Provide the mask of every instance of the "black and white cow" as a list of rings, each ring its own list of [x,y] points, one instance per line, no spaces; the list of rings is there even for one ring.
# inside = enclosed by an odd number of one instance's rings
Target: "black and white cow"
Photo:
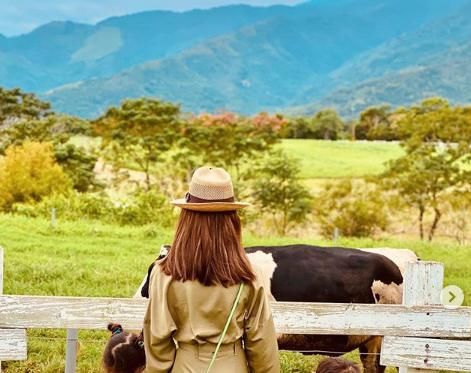
[[[322,247],[307,245],[289,245],[274,247],[252,247],[245,249],[251,261],[259,266],[270,283],[271,294],[276,301],[346,303],[390,303],[381,301],[382,294],[375,294],[372,287],[376,280],[386,285],[390,285],[394,288],[402,284],[403,278],[398,266],[385,256],[360,250],[335,247]],[[384,371],[384,367],[380,367],[378,354],[381,346],[381,337],[367,336],[307,335],[281,335],[278,340],[280,349],[299,351],[329,351],[332,356],[337,352],[346,353],[359,347],[365,372],[370,373]]]
[[[373,293],[374,282],[380,282],[385,286],[401,286],[403,278],[397,265],[383,255],[359,250],[335,247],[323,247],[307,245],[288,245],[286,246],[262,246],[245,248],[249,259],[261,272],[262,280],[271,292],[270,296],[272,300],[298,302],[361,303],[391,303],[380,301],[383,294]],[[280,335],[278,340],[280,349],[298,351],[323,351],[330,355],[348,352],[358,348],[362,354],[361,359],[366,373],[384,372],[384,367],[379,366],[379,355],[381,344],[381,337],[369,336],[308,335]],[[143,281],[139,291],[142,296],[148,297],[148,281]]]

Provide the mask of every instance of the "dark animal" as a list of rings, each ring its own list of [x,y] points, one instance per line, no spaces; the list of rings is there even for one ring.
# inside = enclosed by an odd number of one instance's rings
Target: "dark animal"
[[[381,294],[374,294],[372,288],[373,282],[380,281],[386,285],[397,286],[402,284],[403,278],[397,265],[385,256],[360,250],[335,247],[323,247],[307,245],[289,245],[285,246],[261,246],[245,248],[250,260],[262,270],[267,287],[271,289],[271,294],[276,301],[346,303],[375,303],[380,301]],[[311,353],[307,351],[322,351],[327,355],[335,356],[359,348],[361,353],[361,360],[366,373],[383,373],[385,368],[379,365],[379,355],[381,344],[381,337],[369,336],[308,335],[281,335],[278,340],[280,349],[298,351],[304,351],[305,355]],[[141,287],[141,295],[148,298],[148,280]],[[147,271],[150,275],[153,265]]]
[[[380,281],[388,285],[400,285],[404,281],[398,266],[383,255],[356,250],[336,247],[322,247],[306,245],[289,245],[274,247],[251,247],[246,249],[251,262],[256,262],[270,279],[270,287],[272,295],[277,301],[346,303],[376,303],[375,295],[372,290],[373,282]],[[384,367],[379,366],[379,355],[381,344],[381,337],[369,336],[306,335],[281,335],[278,340],[280,349],[300,351],[328,351],[328,355],[336,356],[336,352],[345,353],[358,348],[362,354],[361,359],[366,373],[380,373],[384,371]]]

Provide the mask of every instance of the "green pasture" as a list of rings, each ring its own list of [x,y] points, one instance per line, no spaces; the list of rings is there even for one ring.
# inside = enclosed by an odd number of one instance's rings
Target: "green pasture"
[[[57,227],[52,230],[47,220],[5,215],[0,215],[0,244],[5,249],[4,294],[34,294],[39,295],[128,297],[132,296],[155,256],[160,245],[171,241],[172,231],[149,226],[136,228],[132,227],[120,227],[85,221],[64,222],[59,219]],[[446,283],[460,285],[464,290],[468,305],[471,298],[471,282],[469,278],[471,258],[471,247],[457,246],[446,242],[428,243],[416,241],[400,241],[389,239],[378,241],[368,240],[343,240],[337,244],[353,247],[383,247],[410,248],[417,252],[422,259],[445,262]],[[26,372],[33,373],[49,373],[63,371],[65,356],[65,330],[29,330],[28,335],[28,360],[24,362],[3,362],[4,371],[8,373]],[[100,358],[108,333],[100,331],[79,331],[80,347],[78,354],[78,373],[100,373]],[[318,356],[306,357],[293,353],[282,353],[283,372],[310,373],[322,357]],[[246,245],[261,244],[283,244],[299,242],[332,245],[331,242],[312,239],[298,239],[287,237],[257,237],[248,235],[243,238]],[[352,353],[349,357],[358,361],[358,354]]]
[[[323,140],[297,139],[283,139],[279,146],[289,155],[293,156],[301,161],[301,177],[304,179],[320,179],[341,178],[360,177],[377,174],[383,171],[385,167],[385,162],[399,157],[403,155],[403,151],[397,142],[373,141],[347,141],[341,140],[337,141]],[[99,139],[82,136],[75,136],[71,141],[74,145],[90,148],[98,147],[100,142]],[[132,169],[138,169],[137,165],[131,160],[124,162],[123,166]]]
[[[398,143],[375,141],[337,141],[294,139],[286,139],[282,141],[281,147],[285,152],[301,161],[301,177],[305,179],[317,179],[361,177],[381,173],[384,169],[385,162],[400,157],[404,153]]]

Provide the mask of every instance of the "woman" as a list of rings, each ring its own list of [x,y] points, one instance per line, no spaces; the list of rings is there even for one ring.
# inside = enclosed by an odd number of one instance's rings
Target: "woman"
[[[185,199],[171,202],[182,209],[177,226],[174,241],[167,257],[157,262],[152,271],[150,281],[150,299],[144,322],[144,341],[146,356],[146,373],[172,372],[177,373],[206,373],[226,323],[229,319],[228,328],[211,369],[211,373],[276,373],[280,371],[276,336],[268,298],[269,289],[264,289],[257,277],[258,269],[252,268],[241,245],[241,226],[237,210],[247,206],[244,202],[235,202],[232,183],[229,174],[221,168],[202,167],[196,170],[190,183],[190,187]],[[233,317],[229,317],[234,305]],[[236,297],[241,289],[240,298]]]

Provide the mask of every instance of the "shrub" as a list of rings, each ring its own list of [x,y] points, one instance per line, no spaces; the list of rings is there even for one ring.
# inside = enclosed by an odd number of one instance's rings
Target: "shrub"
[[[144,225],[152,223],[164,227],[170,227],[174,222],[173,210],[169,203],[168,198],[163,195],[153,191],[140,191],[119,208],[119,210],[117,214],[118,222],[123,225]]]
[[[262,212],[272,217],[275,226],[279,235],[285,235],[288,230],[297,224],[303,223],[306,219],[308,214],[311,210],[311,196],[309,192],[299,180],[299,162],[295,159],[289,157],[279,151],[270,153],[254,170],[252,189],[252,194],[255,200],[255,204],[259,206]]]
[[[12,146],[7,149],[4,158],[0,160],[0,210],[10,210],[11,206],[15,203],[40,201],[41,199],[54,193],[63,193],[71,189],[71,182],[62,169],[55,161],[51,143],[26,142],[19,146]]]
[[[315,198],[314,205],[314,210],[321,227],[321,232],[324,237],[329,238],[333,235],[335,228],[339,229],[342,235],[350,237],[366,237],[374,235],[379,230],[385,230],[388,224],[387,215],[384,201],[381,193],[374,184],[369,184],[363,181],[353,181],[349,180],[340,182],[336,184],[327,184],[322,192]]]
[[[125,199],[114,202],[108,197],[103,194],[84,193],[72,192],[66,195],[52,195],[35,204],[15,204],[12,208],[13,213],[31,217],[50,217],[52,208],[56,209],[56,215],[58,219],[69,220],[99,220],[103,222],[122,225],[138,225],[155,224],[163,227],[167,227],[173,224],[174,220],[173,210],[169,204],[167,198],[156,192],[150,191],[148,192],[139,192],[135,195]]]

